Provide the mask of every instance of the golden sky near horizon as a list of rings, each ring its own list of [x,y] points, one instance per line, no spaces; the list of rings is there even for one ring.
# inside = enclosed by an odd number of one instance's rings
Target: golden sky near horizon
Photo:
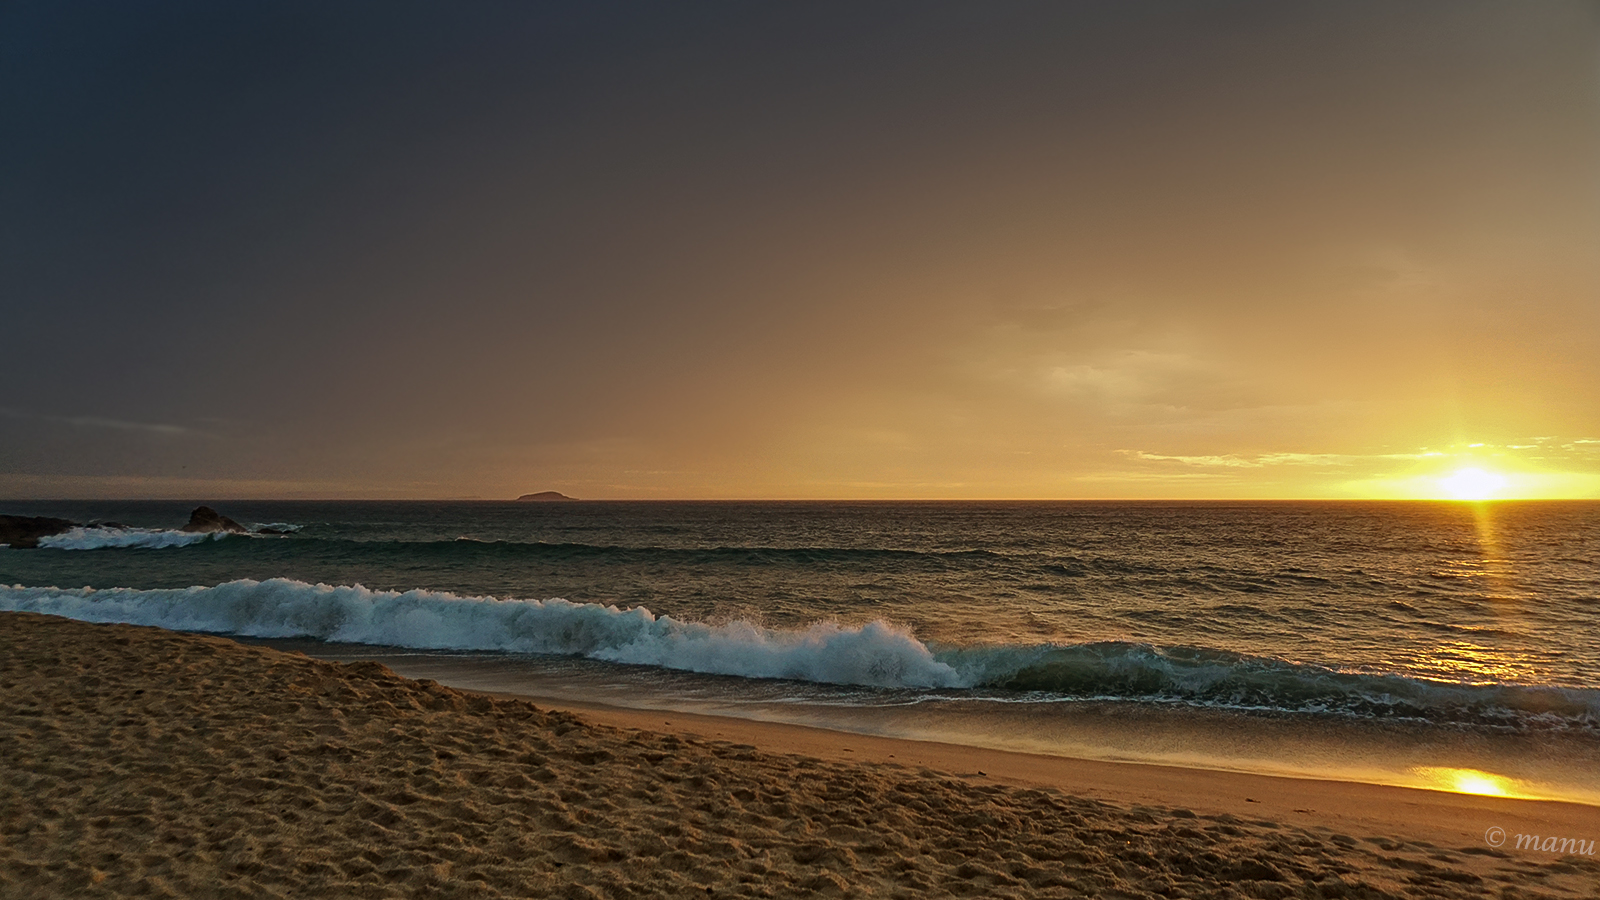
[[[362,5],[288,3],[210,11],[160,3],[89,19],[40,2],[0,9],[0,120],[11,122],[12,162],[0,176],[9,392],[0,402],[0,497],[510,497],[547,488],[583,498],[1600,498],[1600,9],[1589,3],[1321,3],[981,4],[403,9],[381,18]]]

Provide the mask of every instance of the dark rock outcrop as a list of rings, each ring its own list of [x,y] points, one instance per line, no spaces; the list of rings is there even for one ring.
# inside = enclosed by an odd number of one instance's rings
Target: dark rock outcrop
[[[0,515],[0,544],[4,544],[13,549],[30,549],[37,548],[39,539],[64,533],[76,527],[80,527],[78,523],[63,519],[48,517],[31,517]]]
[[[61,518],[0,515],[0,545],[6,545],[13,549],[37,549],[40,539],[65,533],[75,528],[100,529],[124,529],[130,527],[121,523],[106,521],[84,524]],[[189,522],[180,530],[193,533],[212,533],[217,532],[246,533],[247,529],[228,517],[221,515],[209,507],[202,506],[192,511]],[[287,533],[279,531],[269,531],[266,533]]]
[[[554,491],[544,491],[539,493],[527,494],[519,497],[517,501],[570,501],[575,499]]]
[[[208,506],[202,506],[195,509],[191,514],[189,522],[181,528],[182,532],[201,533],[225,532],[232,533],[248,533],[246,529],[230,518],[221,515]]]

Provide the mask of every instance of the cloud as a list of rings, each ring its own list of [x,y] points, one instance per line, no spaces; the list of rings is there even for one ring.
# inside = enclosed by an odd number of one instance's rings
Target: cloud
[[[64,416],[45,414],[35,414],[11,408],[0,408],[0,416],[13,419],[32,420],[63,424],[81,428],[97,428],[169,436],[212,437],[206,433],[182,426],[160,423],[147,423],[93,416]]]
[[[1175,462],[1185,465],[1202,467],[1257,468],[1282,465],[1348,465],[1360,458],[1342,454],[1280,453],[1261,454],[1249,457],[1236,454],[1187,456],[1155,454],[1139,450],[1121,450],[1120,452],[1140,460],[1163,462]]]
[[[1121,450],[1115,451],[1136,461],[1164,464],[1169,474],[1178,467],[1188,467],[1199,470],[1262,469],[1283,466],[1331,466],[1372,468],[1387,462],[1406,461],[1414,463],[1451,458],[1461,461],[1478,459],[1501,460],[1546,460],[1563,458],[1582,458],[1592,452],[1587,445],[1600,444],[1600,440],[1576,439],[1558,443],[1555,437],[1526,438],[1527,443],[1495,444],[1480,442],[1458,444],[1445,449],[1421,448],[1413,452],[1358,454],[1280,452],[1273,453],[1188,455],[1155,453],[1143,450]],[[1544,449],[1547,455],[1527,456],[1520,451]]]

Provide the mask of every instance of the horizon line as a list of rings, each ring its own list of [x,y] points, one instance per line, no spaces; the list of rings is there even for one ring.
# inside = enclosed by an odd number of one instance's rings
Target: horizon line
[[[517,498],[467,497],[378,498],[370,497],[240,497],[208,499],[195,497],[22,497],[0,498],[0,503],[82,503],[97,502],[244,503],[267,502],[347,503],[510,503],[533,506],[558,506],[571,503],[990,503],[1303,503],[1443,503],[1462,504],[1503,503],[1600,502],[1600,497],[1553,498],[1549,497],[1461,498],[1439,497],[1402,498],[1384,497],[1363,498],[1359,497],[1215,497],[1203,498],[1183,497],[969,498],[878,498],[862,497],[816,498],[758,497],[737,498],[653,497],[615,498],[568,498],[557,500],[521,500]]]

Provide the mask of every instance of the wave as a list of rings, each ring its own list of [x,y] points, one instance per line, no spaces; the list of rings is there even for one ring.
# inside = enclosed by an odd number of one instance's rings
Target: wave
[[[746,568],[887,567],[901,571],[944,572],[961,569],[1000,555],[988,550],[960,550],[926,551],[903,549],[828,547],[715,546],[709,547],[638,546],[538,541],[483,540],[466,535],[447,540],[356,539],[318,536],[301,531],[294,535],[295,551],[308,554],[347,553],[370,561],[401,560],[412,562],[421,559],[442,562],[565,564],[715,566],[730,566]]]
[[[1214,567],[1178,568],[1101,557],[1007,552],[978,548],[927,549],[821,546],[668,546],[482,539],[467,534],[444,540],[366,539],[306,533],[305,526],[274,523],[250,525],[250,535],[293,535],[295,552],[305,554],[349,553],[371,562],[390,560],[493,564],[497,561],[557,565],[660,565],[757,569],[849,570],[868,569],[875,573],[931,573],[970,572],[977,568],[1001,564],[1009,577],[1077,578],[1165,578],[1172,584],[1209,591],[1234,590],[1253,594],[1305,587],[1301,576],[1268,572],[1230,571]],[[60,546],[64,549],[139,546],[185,546],[205,543],[188,535],[180,538],[116,541],[89,538]]]
[[[1442,723],[1511,727],[1600,730],[1600,690],[1565,686],[1446,682],[1388,673],[1358,672],[1202,647],[1158,647],[1126,641],[1069,645],[1047,644],[1025,647],[953,648],[935,653],[935,657],[952,665],[971,683],[1005,690],[1080,699],[1153,701],[1242,710],[1332,714],[1375,719],[1411,719]]]
[[[346,539],[321,539],[346,543],[365,551],[392,549],[409,555],[474,553],[529,556],[556,561],[573,561],[589,559],[665,558],[683,562],[717,562],[758,565],[765,564],[802,564],[895,561],[941,564],[964,559],[994,558],[1000,556],[992,551],[977,549],[947,550],[925,550],[812,546],[784,547],[758,546],[749,547],[733,546],[698,547],[635,546],[565,542],[483,540],[464,535],[449,541],[357,541]]]
[[[373,591],[357,585],[337,587],[279,578],[261,582],[245,579],[210,587],[159,590],[27,588],[19,585],[0,589],[0,609],[53,614],[86,621],[153,625],[169,629],[278,638],[301,638],[426,649],[568,654],[621,663],[653,665],[704,673],[887,687],[960,687],[960,677],[904,629],[877,621],[857,628],[822,622],[800,630],[776,630],[742,621],[711,625],[657,616],[641,606],[628,609],[562,600],[499,600],[427,591]]]
[[[797,546],[666,546],[484,539],[464,534],[452,539],[411,540],[387,538],[367,539],[306,533],[304,525],[272,523],[249,525],[250,536],[294,535],[296,552],[309,554],[349,552],[372,562],[391,559],[486,563],[502,560],[508,563],[701,566],[758,569],[870,569],[875,572],[910,573],[966,572],[1000,563],[1014,577],[1068,578],[1127,577],[1163,578],[1176,585],[1210,591],[1229,590],[1258,593],[1305,587],[1306,579],[1293,573],[1232,571],[1212,566],[1176,567],[1095,556],[1005,552],[979,548],[918,549],[883,547]],[[169,532],[170,538],[153,537],[159,532],[126,528],[126,532],[153,535],[149,538],[96,538],[94,529],[75,529],[73,541],[47,545],[65,549],[96,549],[102,547],[165,547],[204,544],[205,540],[180,532]]]
[[[302,638],[420,649],[555,654],[713,674],[899,689],[960,689],[982,696],[1029,700],[1134,700],[1247,710],[1321,714],[1519,728],[1600,730],[1600,690],[1557,686],[1447,683],[1392,674],[1355,672],[1213,649],[1115,642],[967,647],[924,644],[906,628],[878,620],[854,627],[826,621],[795,629],[776,629],[745,621],[709,624],[656,615],[645,609],[555,600],[501,600],[422,590],[376,591],[357,586],[329,586],[279,578],[266,581],[240,580],[211,587],[151,590],[0,586],[0,610],[31,611],[97,622],[117,622],[265,638]]]
[[[219,539],[225,536],[222,532],[199,533],[170,530],[123,527],[74,527],[68,531],[39,539],[38,547],[42,549],[73,550],[89,550],[113,548],[135,548],[158,549],[193,545]]]
[[[154,529],[123,526],[78,526],[60,534],[40,538],[38,544],[41,549],[75,550],[122,549],[162,549],[203,544],[228,538],[231,534],[224,532],[189,532],[173,529]],[[285,523],[263,523],[249,526],[246,536],[281,535],[299,531],[301,526]]]

